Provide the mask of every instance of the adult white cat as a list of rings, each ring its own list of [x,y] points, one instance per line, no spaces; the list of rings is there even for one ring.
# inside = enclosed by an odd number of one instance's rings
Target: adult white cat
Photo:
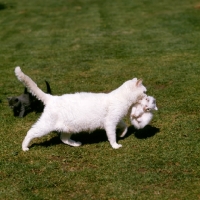
[[[63,143],[73,146],[80,146],[82,143],[71,140],[70,136],[75,133],[86,131],[90,132],[96,129],[105,129],[110,145],[115,149],[119,148],[123,145],[116,143],[116,127],[118,126],[122,131],[121,137],[125,135],[127,130],[126,124],[121,119],[127,114],[130,107],[132,106],[145,96],[146,88],[142,84],[142,80],[137,80],[137,78],[127,81],[121,86],[115,90],[107,94],[103,93],[84,93],[86,92],[71,94],[67,94],[60,96],[55,96],[45,93],[39,88],[37,86],[35,82],[21,71],[20,67],[15,67],[15,73],[17,77],[30,91],[35,96],[44,103],[45,107],[41,116],[28,132],[22,144],[22,149],[25,151],[29,150],[28,146],[32,139],[43,136],[53,131],[58,131],[62,133],[60,137]]]

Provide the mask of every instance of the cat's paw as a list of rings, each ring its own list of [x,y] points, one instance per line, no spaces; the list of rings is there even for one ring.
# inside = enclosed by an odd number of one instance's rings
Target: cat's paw
[[[83,144],[81,142],[77,142],[73,140],[68,138],[69,139],[63,139],[61,136],[61,141],[64,143],[69,145],[75,147],[81,146]]]
[[[113,150],[114,149],[117,149],[123,146],[120,144],[115,143],[115,144],[112,145]]]
[[[28,151],[30,149],[27,147],[22,147],[23,152],[24,151]]]
[[[82,145],[82,143],[80,142],[74,142],[72,145],[72,146],[77,147]]]

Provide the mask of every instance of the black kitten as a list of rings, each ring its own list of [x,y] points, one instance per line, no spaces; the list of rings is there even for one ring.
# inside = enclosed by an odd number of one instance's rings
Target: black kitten
[[[31,112],[34,111],[37,112],[35,113],[42,112],[44,108],[44,104],[34,96],[26,90],[28,89],[26,87],[24,90],[24,93],[19,96],[15,97],[11,97],[7,98],[9,106],[13,110],[14,116],[18,117],[22,117],[27,116],[25,115]],[[49,84],[46,80],[47,93],[50,94],[51,94],[51,89]]]

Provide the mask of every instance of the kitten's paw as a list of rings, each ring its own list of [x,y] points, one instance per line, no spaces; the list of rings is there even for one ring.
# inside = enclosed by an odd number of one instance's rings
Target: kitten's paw
[[[23,152],[24,151],[28,151],[30,149],[27,147],[22,147]]]
[[[112,145],[113,150],[114,149],[117,149],[123,146],[120,144],[115,143],[115,144]]]

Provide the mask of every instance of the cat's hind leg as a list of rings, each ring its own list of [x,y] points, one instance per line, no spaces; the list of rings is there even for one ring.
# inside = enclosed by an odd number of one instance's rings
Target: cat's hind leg
[[[124,137],[126,135],[127,131],[127,127],[124,121],[122,120],[118,123],[117,127],[121,130],[119,131],[122,131],[119,136],[122,137]]]
[[[37,129],[36,127],[32,127],[27,133],[27,134],[24,139],[22,143],[22,150],[24,151],[28,151],[29,149],[28,147],[30,142],[35,138],[41,137],[48,134],[51,130],[48,130],[50,129],[44,127],[41,129]]]
[[[62,142],[71,146],[76,147],[80,146],[82,143],[81,142],[77,142],[71,139],[70,140],[71,134],[62,132],[60,136],[60,138]]]
[[[38,138],[46,135],[52,131],[54,130],[52,125],[51,124],[49,119],[43,114],[41,117],[32,127],[27,133],[27,134],[24,139],[22,143],[22,150],[24,151],[28,151],[29,149],[28,147],[30,142],[35,138]],[[47,122],[49,122],[48,126],[47,123]]]
[[[30,142],[34,137],[31,133],[30,131],[29,131],[24,139],[22,143],[22,149],[23,151],[27,151],[30,149],[28,147]]]

